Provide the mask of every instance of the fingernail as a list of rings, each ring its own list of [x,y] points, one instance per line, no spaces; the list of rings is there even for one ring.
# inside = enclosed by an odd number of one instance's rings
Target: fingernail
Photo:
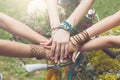
[[[57,60],[55,60],[55,63],[57,63]]]
[[[59,60],[57,64],[58,64],[59,66],[60,62]]]
[[[60,61],[61,62],[63,62],[62,58]]]

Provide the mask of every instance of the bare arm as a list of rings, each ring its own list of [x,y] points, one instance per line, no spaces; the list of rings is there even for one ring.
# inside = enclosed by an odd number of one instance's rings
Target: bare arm
[[[69,50],[68,44],[70,36],[70,32],[63,29],[57,29],[59,30],[55,31],[56,32],[52,37],[52,38],[48,43],[48,44],[52,44],[51,51],[52,49],[52,55],[50,56],[55,57],[55,60],[57,63],[59,55],[62,55],[60,56],[61,62],[63,58],[68,55],[69,51],[68,48]],[[66,20],[70,25],[75,26],[79,23],[82,18],[87,12],[91,6],[94,0],[82,0],[80,4],[73,12],[70,17]],[[50,9],[48,9],[50,21],[51,27],[52,29],[59,26],[60,22],[58,15],[57,6],[57,0],[54,0],[50,1],[52,0],[47,0],[48,2],[48,8]]]
[[[50,24],[51,28],[58,27],[60,25],[60,21],[58,11],[57,4],[57,0],[54,0],[50,1],[52,0],[47,0],[48,7],[48,11],[50,22]]]
[[[29,39],[35,42],[39,43],[44,40],[46,40],[46,38],[41,35],[40,35],[36,32],[30,28],[26,25],[8,16],[2,13],[0,13],[0,28],[1,28],[8,31],[9,32],[15,35],[17,35],[23,37],[27,39]]]
[[[85,30],[88,32],[88,33],[90,37],[94,36],[101,33],[106,31],[110,29],[119,25],[120,25],[120,11],[119,11],[114,14],[106,18],[105,18],[92,26]]]
[[[71,34],[67,31],[63,29],[60,29],[56,30],[52,30],[51,33],[52,37],[47,43],[47,45],[52,45],[51,48],[52,54],[51,52],[51,57],[52,59],[55,58],[55,62],[57,62],[58,58],[58,55],[61,54],[68,54],[69,50],[68,52],[68,43],[70,35]],[[55,29],[56,28],[60,25],[60,21],[58,13],[57,4],[57,0],[54,0],[50,1],[52,0],[47,0],[48,4],[48,10],[50,22],[51,29]]]
[[[83,43],[90,37],[92,37],[103,32],[108,30],[119,25],[120,23],[120,11],[119,11],[113,15],[109,16],[110,17],[105,18],[92,26],[88,28],[84,31],[83,32],[78,34],[73,37],[71,37],[72,42],[76,44],[75,45],[81,46],[79,44]]]
[[[86,43],[85,43],[89,38],[90,37],[94,36],[110,29],[119,25],[120,25],[120,11],[119,11],[113,15],[110,16],[100,21],[84,31],[79,34],[75,35],[76,36],[71,37],[71,40],[74,45],[77,49],[76,49],[77,51],[78,47],[81,51],[88,51],[100,49],[114,47],[120,47],[120,40],[119,42],[120,37],[118,36],[113,36],[115,37],[110,36],[106,37],[97,38],[93,40],[91,40]],[[83,46],[81,45],[83,42],[84,44]],[[82,48],[79,48],[80,46]],[[76,55],[75,53],[74,55]]]
[[[65,20],[70,24],[75,27],[81,20],[85,15],[87,12],[91,7],[94,1],[95,0],[81,0],[81,2],[78,6],[73,12],[70,16],[70,17],[67,18],[69,19]]]
[[[35,45],[31,47],[31,45],[18,42],[16,42],[5,40],[0,40],[0,54],[1,56],[16,57],[24,57],[25,58],[36,57],[40,56],[38,57],[48,58],[48,56],[50,52],[50,51],[46,49],[39,45]],[[33,52],[34,54],[35,55],[32,54]]]
[[[80,49],[82,51],[87,51],[98,50],[106,48],[120,48],[120,36],[105,36],[103,37],[97,38],[89,41],[84,44]]]

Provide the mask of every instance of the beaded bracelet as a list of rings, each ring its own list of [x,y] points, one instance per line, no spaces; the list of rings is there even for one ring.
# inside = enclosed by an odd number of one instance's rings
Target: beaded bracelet
[[[63,29],[70,32],[72,34],[73,34],[75,30],[74,29],[67,21],[64,21],[61,25],[57,27],[51,28],[51,31],[61,29]]]
[[[74,33],[74,30],[72,26],[66,21],[64,21],[63,24],[62,24],[57,28],[62,29],[63,29],[70,32],[71,34]]]

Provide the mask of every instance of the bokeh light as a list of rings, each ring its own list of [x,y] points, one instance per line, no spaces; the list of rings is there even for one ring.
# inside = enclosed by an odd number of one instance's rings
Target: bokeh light
[[[47,6],[45,0],[31,0],[28,5],[27,11],[29,15],[35,15],[36,17],[40,16],[46,12],[47,8]]]

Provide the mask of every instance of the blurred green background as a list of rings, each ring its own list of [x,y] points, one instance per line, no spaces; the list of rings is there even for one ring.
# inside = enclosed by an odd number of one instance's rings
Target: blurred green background
[[[0,58],[0,72],[2,72],[3,76],[3,80],[45,80],[45,75],[46,71],[39,71],[31,73],[27,73],[24,69],[25,68],[21,67],[20,68],[21,60],[17,58],[1,57]],[[26,23],[24,22],[28,19],[27,8],[28,4],[30,0],[0,0],[0,12],[2,12],[24,23]],[[95,2],[92,7],[96,10],[100,18],[101,19],[102,19],[108,16],[113,14],[117,11],[120,10],[120,0],[95,0]],[[38,26],[38,22],[41,27],[42,27],[41,30],[44,30],[46,32],[50,32],[47,30],[50,30],[43,27],[44,26],[46,25],[49,29],[49,21],[47,21],[45,20],[49,18],[48,17],[46,12],[45,15],[45,17],[37,19],[37,21],[31,21],[30,25],[29,23],[28,25],[32,28],[34,29],[34,27]],[[13,36],[11,34],[3,30],[0,30],[0,38],[3,39],[9,39]],[[30,59],[25,59],[24,58],[25,62],[30,63],[39,63],[39,62],[43,63],[45,62],[44,60],[38,61],[40,60]],[[114,29],[113,28],[113,32],[120,29],[119,27]],[[63,72],[63,80],[65,80],[65,77]],[[108,32],[106,33],[104,34],[106,35],[111,34]],[[44,13],[41,13],[41,15],[44,14]],[[103,80],[108,80],[109,79],[105,79]],[[114,80],[116,79],[112,79],[110,80]],[[46,16],[47,18],[45,18]],[[104,79],[100,79],[102,80]],[[119,36],[119,33],[118,34]]]

